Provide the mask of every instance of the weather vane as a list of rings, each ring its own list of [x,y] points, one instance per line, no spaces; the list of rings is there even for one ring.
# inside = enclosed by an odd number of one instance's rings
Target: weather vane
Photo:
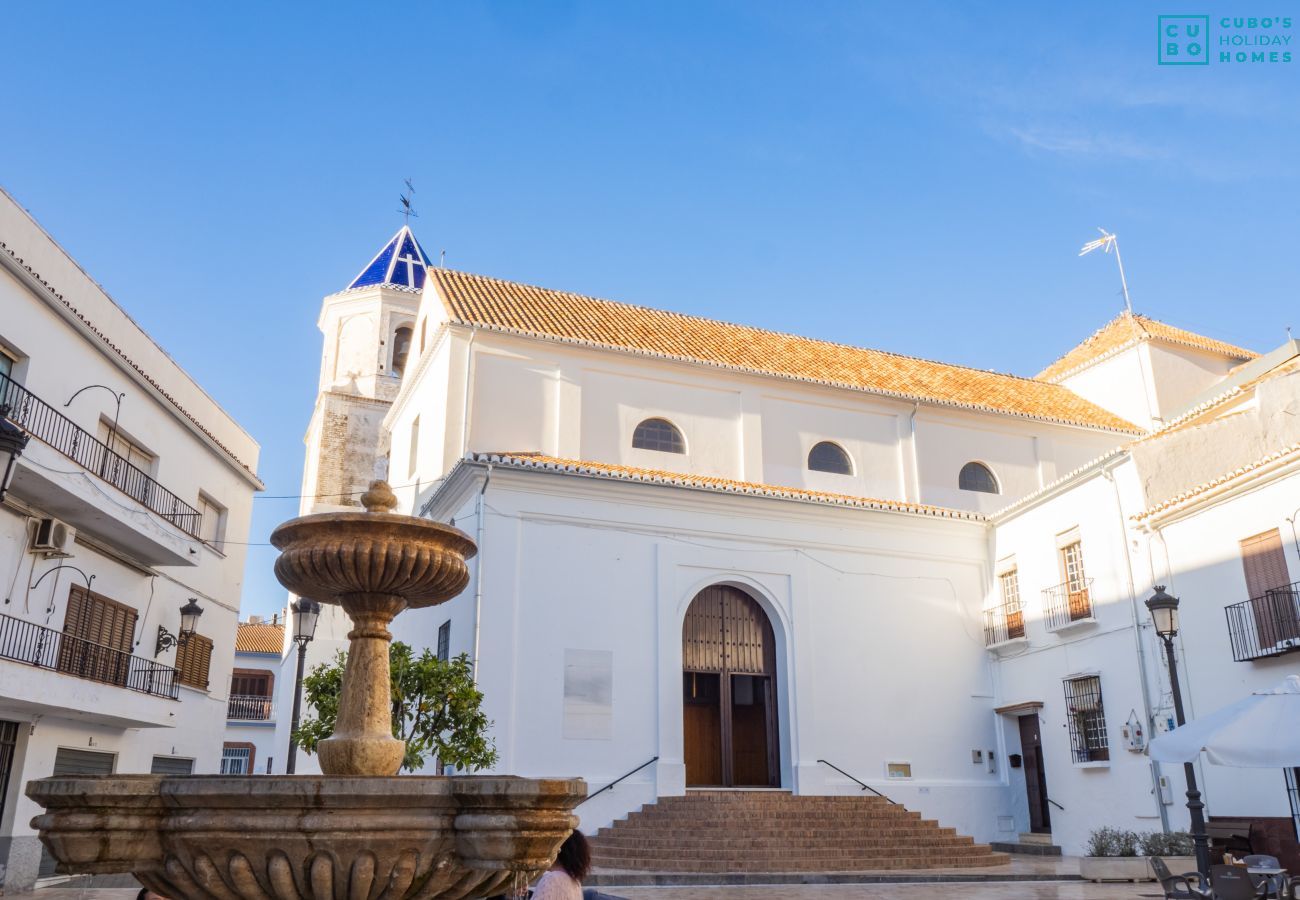
[[[404,215],[406,224],[409,228],[409,218],[420,216],[413,206],[413,197],[415,190],[412,179],[408,178],[404,180],[407,189],[406,193],[399,194],[399,199],[403,208],[398,212]]]
[[[1117,236],[1099,227],[1098,230],[1103,237],[1086,243],[1080,251],[1079,256],[1083,256],[1097,249],[1103,249],[1104,253],[1109,253],[1113,247],[1117,260],[1124,299],[1127,311],[1131,314],[1132,310],[1130,299],[1120,253]]]

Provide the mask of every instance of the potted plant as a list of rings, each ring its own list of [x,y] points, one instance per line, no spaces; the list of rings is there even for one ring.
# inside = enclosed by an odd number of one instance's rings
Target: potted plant
[[[1169,833],[1153,832],[1139,833],[1119,828],[1103,827],[1094,830],[1089,837],[1085,855],[1080,861],[1080,873],[1083,878],[1096,882],[1105,881],[1152,881],[1155,877],[1148,858],[1154,856],[1162,857],[1173,872],[1180,873],[1195,870],[1191,836],[1183,832]]]

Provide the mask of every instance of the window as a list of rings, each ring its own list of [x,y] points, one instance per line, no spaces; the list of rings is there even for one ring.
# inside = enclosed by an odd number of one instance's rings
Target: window
[[[186,638],[184,643],[178,647],[176,657],[177,680],[182,684],[201,690],[207,690],[209,686],[209,671],[213,643],[210,638],[197,634],[191,634]]]
[[[972,461],[963,466],[959,474],[959,488],[962,490],[995,494],[999,494],[1000,490],[992,472],[988,467],[981,463]]]
[[[1099,676],[1094,675],[1064,680],[1064,685],[1067,720],[1074,763],[1109,761],[1108,738]]]
[[[416,472],[419,446],[419,439],[420,417],[417,415],[412,422],[410,436],[410,442],[408,462],[408,477],[413,477]]]
[[[912,766],[910,762],[886,762],[886,777],[890,779],[912,779]]]
[[[131,668],[131,654],[138,614],[135,609],[98,594],[92,593],[77,585],[70,587],[63,631],[64,639],[60,641],[58,667],[59,671],[85,678],[112,684],[126,685]]]
[[[223,747],[220,775],[251,775],[253,745],[240,743],[225,743]]]
[[[413,333],[413,329],[408,325],[404,325],[395,329],[393,341],[392,373],[399,376],[403,374],[408,360]]]
[[[437,658],[443,661],[449,660],[449,645],[451,622],[449,619],[439,627],[437,639]]]
[[[1288,797],[1293,821],[1297,834],[1300,834],[1300,768],[1291,768],[1284,770]],[[0,747],[0,753],[4,752]]]
[[[1018,572],[1017,568],[1013,567],[998,576],[1000,595],[1003,611],[1003,618],[1007,639],[1025,637],[1023,607],[1019,593]]]
[[[852,463],[847,453],[837,444],[827,441],[816,443],[809,453],[807,461],[807,466],[809,470],[836,474],[853,475]]]
[[[226,519],[226,509],[205,494],[201,493],[198,498],[197,508],[200,514],[199,539],[220,552],[223,548]]]
[[[1080,541],[1076,540],[1060,548],[1060,556],[1065,577],[1064,585],[1067,595],[1068,608],[1071,622],[1092,616],[1088,580],[1085,575]]]
[[[261,697],[271,697],[272,674],[268,671],[248,670],[236,669],[232,675],[231,694],[235,695]]]
[[[0,375],[7,378],[12,376],[12,372],[14,361],[11,357],[2,350],[0,350]]]
[[[672,423],[660,418],[651,418],[641,422],[634,431],[632,442],[634,448],[681,454],[685,453],[685,443],[680,431]]]
[[[120,431],[114,430],[113,423],[101,420],[97,436],[111,450],[129,463],[147,474],[152,474],[156,456],[124,436]],[[105,460],[106,469],[110,469],[114,464],[112,460]]]
[[[1279,530],[1273,530],[1241,540],[1240,547],[1247,585],[1248,598],[1263,598],[1268,592],[1287,587],[1291,583]]]

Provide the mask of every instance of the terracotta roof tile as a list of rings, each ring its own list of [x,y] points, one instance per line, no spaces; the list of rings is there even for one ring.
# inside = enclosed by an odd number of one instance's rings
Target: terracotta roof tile
[[[770,331],[442,269],[429,270],[453,323],[621,350],[866,391],[906,399],[1132,433],[1141,429],[1060,386],[1038,381]]]
[[[285,631],[284,625],[267,623],[239,623],[237,632],[235,649],[237,653],[269,653],[280,654],[283,650]]]
[[[799,500],[841,506],[910,513],[955,519],[983,521],[985,517],[976,512],[899,501],[875,499],[835,493],[748,482],[711,476],[695,475],[591,461],[557,458],[535,453],[477,453],[472,455],[472,461],[521,469],[532,469],[585,476],[784,499]]]
[[[1181,329],[1141,315],[1123,312],[1037,375],[1038,379],[1050,382],[1058,382],[1075,371],[1112,354],[1143,341],[1156,340],[1220,354],[1243,362],[1255,358],[1258,354],[1247,349]]]

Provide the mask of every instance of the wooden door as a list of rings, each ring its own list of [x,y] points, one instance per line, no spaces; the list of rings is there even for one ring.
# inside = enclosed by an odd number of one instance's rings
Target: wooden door
[[[1038,715],[1032,714],[1018,717],[1023,765],[1030,818],[1030,829],[1032,833],[1051,834],[1050,814]]]
[[[705,589],[693,601],[683,626],[683,661],[684,753],[688,786],[778,786],[779,780],[775,678],[775,644],[770,621],[756,601],[735,587],[717,586]]]

